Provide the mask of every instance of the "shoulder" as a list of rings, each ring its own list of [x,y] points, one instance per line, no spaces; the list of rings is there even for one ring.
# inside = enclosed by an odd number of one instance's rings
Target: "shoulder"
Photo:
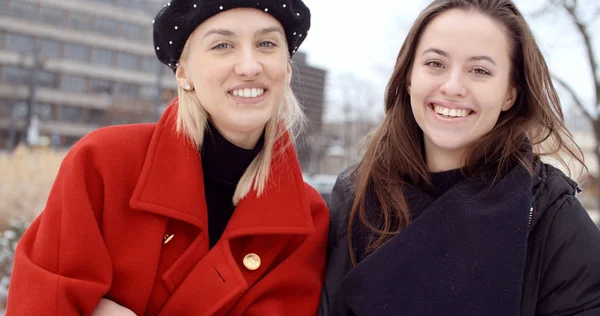
[[[576,314],[596,307],[595,311],[600,311],[600,297],[597,292],[600,281],[600,252],[590,251],[600,243],[600,231],[581,204],[575,195],[576,190],[572,184],[565,184],[572,181],[561,172],[550,168],[547,181],[548,199],[547,207],[540,209],[540,216],[529,238],[529,246],[534,249],[539,245],[539,254],[534,258],[530,258],[531,262],[539,261],[536,271],[540,276],[539,297],[547,298],[538,303],[535,311],[541,314]]]
[[[77,167],[83,167],[101,169],[120,166],[126,167],[129,161],[136,161],[143,162],[146,153],[155,128],[155,124],[133,124],[131,125],[125,125],[111,126],[100,128],[89,133],[76,143],[69,151],[63,162],[66,165],[73,164]]]
[[[347,168],[339,174],[334,185],[329,202],[330,222],[330,249],[335,248],[338,243],[347,236],[347,232],[350,214],[354,200],[356,188],[355,173],[357,166],[354,165]]]
[[[106,149],[110,147],[123,150],[126,148],[136,147],[139,145],[144,145],[147,147],[154,131],[156,124],[152,123],[142,124],[119,125],[103,127],[91,132],[82,138],[73,148],[76,149],[100,147]]]
[[[345,169],[338,175],[335,186],[339,187],[344,189],[344,191],[353,195],[356,189],[356,172],[358,167],[359,166],[355,164],[350,166]]]
[[[547,213],[554,213],[560,209],[563,203],[568,199],[577,200],[577,196],[581,191],[577,183],[566,175],[560,170],[548,164],[539,162],[535,167],[532,180],[532,189],[534,214],[532,226],[535,226],[541,218],[552,215]]]
[[[308,183],[304,182],[304,191],[305,191],[313,219],[314,220],[315,218],[329,220],[329,214],[326,202],[325,201],[320,193]]]
[[[349,209],[352,205],[356,190],[356,175],[357,165],[352,165],[341,172],[338,176],[334,185],[329,203],[330,210],[332,213],[332,218],[336,218],[338,220],[342,220],[349,211]]]

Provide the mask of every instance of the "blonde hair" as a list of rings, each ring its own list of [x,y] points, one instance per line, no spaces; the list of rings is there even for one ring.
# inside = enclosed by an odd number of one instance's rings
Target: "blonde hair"
[[[266,123],[265,130],[264,144],[263,148],[248,167],[237,184],[232,203],[236,206],[253,188],[258,196],[262,195],[269,178],[270,169],[272,161],[276,155],[282,153],[303,129],[306,120],[303,110],[292,90],[289,79],[284,90],[283,102],[277,109],[273,117]],[[198,99],[194,91],[187,91],[178,85],[178,106],[176,126],[177,133],[184,135],[197,150],[202,146],[205,130],[207,126],[208,114]],[[180,60],[180,64],[187,59],[190,53],[188,42],[184,47]],[[286,135],[289,135],[289,141],[277,147],[280,151],[275,152],[275,145],[278,140],[286,141]]]

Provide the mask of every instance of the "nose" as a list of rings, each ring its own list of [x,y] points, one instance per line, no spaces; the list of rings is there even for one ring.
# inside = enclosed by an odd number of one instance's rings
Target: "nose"
[[[253,49],[245,49],[240,51],[236,64],[235,69],[236,74],[242,77],[252,79],[259,75],[263,71],[262,65],[256,53]]]
[[[442,94],[448,96],[452,96],[465,97],[467,93],[466,85],[464,85],[462,75],[459,70],[454,70],[456,71],[449,72],[445,82],[441,85],[440,90]]]

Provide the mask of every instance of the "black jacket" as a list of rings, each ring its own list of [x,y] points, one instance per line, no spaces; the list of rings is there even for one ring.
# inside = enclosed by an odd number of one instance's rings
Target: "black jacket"
[[[338,177],[329,202],[331,217],[327,273],[322,292],[319,316],[372,315],[572,315],[585,316],[600,315],[600,232],[576,198],[579,186],[560,171],[546,164],[537,163],[533,177],[524,180],[522,172],[504,181],[503,188],[486,199],[460,199],[457,195],[472,188],[467,185],[441,197],[421,215],[401,233],[352,269],[348,252],[347,232],[348,216],[353,200],[355,188],[350,167]],[[489,232],[487,225],[492,221],[497,223]],[[474,209],[476,213],[460,218]]]

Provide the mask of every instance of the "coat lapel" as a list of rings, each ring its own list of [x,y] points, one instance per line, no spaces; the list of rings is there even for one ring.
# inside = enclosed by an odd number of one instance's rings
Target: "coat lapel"
[[[523,274],[525,262],[528,218],[531,201],[531,177],[525,169],[519,166],[513,169],[503,180],[491,188],[487,188],[479,181],[469,179],[458,184],[429,205],[425,199],[422,204],[425,209],[422,214],[399,234],[362,261],[348,273],[342,284],[343,296],[356,315],[518,315]]]
[[[225,238],[231,238],[251,235],[266,234],[310,234],[314,232],[312,217],[305,192],[304,183],[294,149],[291,145],[281,149],[281,144],[289,143],[289,139],[285,137],[284,142],[280,142],[273,152],[280,152],[274,157],[270,173],[270,178],[262,195],[258,196],[256,191],[251,191],[238,205],[224,233]]]
[[[221,315],[231,308],[248,289],[271,269],[276,263],[282,251],[288,246],[286,235],[306,235],[314,231],[310,209],[304,190],[304,184],[293,147],[289,145],[282,153],[274,158],[269,181],[263,194],[259,197],[255,191],[251,191],[237,206],[219,242],[203,257],[195,262],[190,272],[182,278],[181,283],[172,285],[173,293],[161,311],[161,315],[183,315],[192,310],[198,315]],[[245,270],[242,261],[244,254],[257,252],[261,259],[261,269],[254,271]],[[172,278],[172,275],[166,275],[162,278]],[[275,152],[279,152],[276,147]]]
[[[269,180],[261,197],[253,190],[238,204],[219,242],[209,252],[207,246],[207,216],[201,159],[196,149],[188,144],[184,137],[176,134],[175,127],[177,100],[167,108],[156,127],[142,171],[130,202],[130,207],[189,223],[199,228],[205,232],[198,236],[161,277],[171,295],[159,315],[183,315],[192,310],[198,315],[212,315],[232,305],[256,280],[257,272],[250,274],[244,269],[236,249],[270,249],[263,251],[261,266],[268,267],[275,261],[286,240],[282,235],[311,234],[314,230],[310,208],[304,189],[304,183],[294,149],[288,136],[282,137],[275,146]],[[236,238],[244,241],[236,242]]]
[[[204,230],[207,230],[207,218],[206,203],[204,197],[204,187],[201,161],[197,150],[187,141],[183,135],[178,135],[175,130],[177,107],[176,100],[166,110],[157,124],[148,149],[146,158],[139,178],[130,201],[130,206],[134,209],[150,212],[189,223]]]

